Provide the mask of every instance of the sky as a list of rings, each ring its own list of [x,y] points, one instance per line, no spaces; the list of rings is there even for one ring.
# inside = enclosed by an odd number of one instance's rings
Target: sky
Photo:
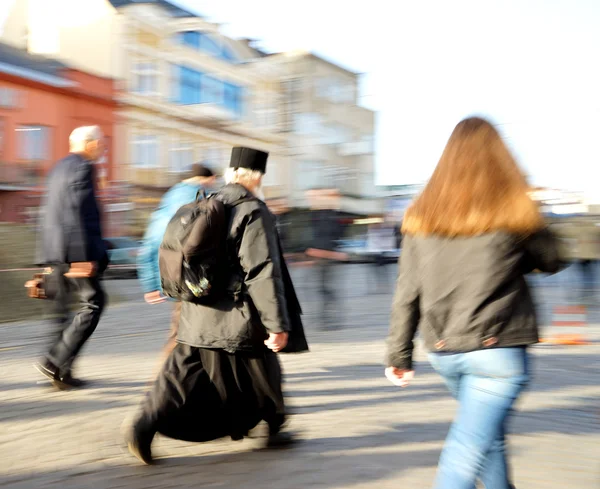
[[[455,124],[468,115],[482,115],[497,125],[533,184],[583,192],[600,204],[600,17],[600,0],[375,0],[350,2],[345,0],[170,0],[221,24],[225,35],[257,39],[265,50],[273,52],[297,49],[308,50],[362,74],[360,103],[376,111],[376,181],[380,184],[411,184],[425,182],[430,175]],[[15,0],[0,0],[3,7]]]
[[[455,124],[468,115],[482,115],[495,122],[533,184],[585,192],[590,198],[600,201],[600,5],[598,0],[373,0],[367,2],[350,2],[346,0],[305,0],[301,2],[274,0],[175,0],[214,21],[221,22],[226,35],[259,39],[263,47],[270,51],[297,49],[310,50],[363,74],[361,103],[377,111],[376,146],[377,183],[409,184],[427,181]]]

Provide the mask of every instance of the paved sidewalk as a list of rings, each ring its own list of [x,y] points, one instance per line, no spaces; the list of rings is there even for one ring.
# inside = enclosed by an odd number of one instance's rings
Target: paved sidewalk
[[[282,357],[286,374],[286,395],[293,412],[289,427],[299,432],[304,442],[293,449],[278,452],[258,450],[254,440],[190,444],[159,437],[154,449],[161,463],[153,467],[139,467],[121,448],[120,424],[139,402],[155,369],[168,327],[169,306],[150,306],[136,302],[110,307],[78,363],[78,374],[94,383],[79,392],[57,392],[37,383],[39,376],[31,366],[44,343],[45,326],[40,322],[0,325],[0,488],[148,488],[197,487],[297,489],[311,487],[338,488],[431,488],[439,452],[455,408],[439,378],[425,362],[423,352],[418,352],[417,378],[411,387],[400,391],[383,378],[384,345],[391,294],[363,295],[369,269],[348,267],[339,280],[345,285],[343,331],[319,332],[314,293],[309,269],[293,271],[306,312],[307,327],[312,350],[309,354]],[[510,442],[516,483],[519,489],[598,489],[600,483],[600,326],[589,327],[593,346],[534,348],[535,382],[520,403],[512,424]]]

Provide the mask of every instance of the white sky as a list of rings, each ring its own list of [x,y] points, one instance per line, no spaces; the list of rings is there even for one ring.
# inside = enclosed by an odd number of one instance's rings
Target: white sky
[[[600,0],[374,0],[355,2],[344,0],[172,0],[224,25],[225,34],[260,39],[266,50],[279,51],[300,48],[310,50],[364,75],[361,103],[377,111],[377,183],[398,184],[420,183],[428,178],[453,127],[462,118],[472,113],[487,116],[499,124],[525,170],[536,184],[583,191],[600,200]],[[5,11],[13,0],[0,0],[0,11]]]
[[[176,0],[215,21],[226,23],[225,32],[231,36],[259,38],[268,50],[308,49],[365,74],[362,103],[378,111],[377,137],[377,179],[379,183],[415,183],[425,180],[431,172],[453,127],[463,117],[473,113],[488,116],[498,123],[534,183],[600,195],[600,0],[371,0],[367,2],[352,2],[345,0],[304,0],[300,2],[273,0]]]

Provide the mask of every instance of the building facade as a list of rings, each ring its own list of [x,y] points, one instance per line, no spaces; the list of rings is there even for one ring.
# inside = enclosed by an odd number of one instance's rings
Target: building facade
[[[73,69],[55,60],[29,54],[25,51],[5,44],[0,44],[0,222],[25,222],[33,218],[42,192],[44,178],[55,162],[69,153],[69,134],[74,128],[84,125],[100,125],[106,137],[107,151],[99,163],[99,173],[103,181],[110,180],[114,173],[114,146],[113,129],[115,122],[114,81]]]
[[[249,63],[256,54],[245,42],[230,39],[220,34],[218,26],[165,0],[141,2],[130,0],[59,0],[52,2],[36,0],[17,0],[6,24],[21,18],[28,29],[28,37],[24,40],[13,24],[12,32],[5,32],[17,44],[26,45],[30,52],[49,54],[76,67],[119,80],[117,98],[119,109],[115,127],[116,171],[113,178],[133,184],[132,198],[141,207],[151,208],[166,189],[183,178],[195,162],[200,161],[220,172],[227,165],[232,146],[246,145],[271,152],[270,170],[282,164],[282,144],[284,139],[277,131],[278,84],[267,69],[257,69]],[[57,9],[57,1],[64,6]]]
[[[287,180],[281,179],[282,185],[281,193],[290,197],[293,206],[307,206],[306,194],[308,190],[327,187],[340,189],[342,210],[350,213],[363,214],[374,214],[381,211],[381,204],[374,178],[374,131],[375,113],[359,105],[359,74],[307,52],[291,52],[265,56],[254,63],[275,67],[280,84],[279,127],[286,138],[286,153],[288,157]]]
[[[132,0],[14,0],[3,34],[6,40],[36,53],[51,55],[80,69],[119,80],[117,99],[119,108],[114,130],[115,170],[111,177],[133,184],[131,196],[138,207],[152,208],[165,189],[183,178],[193,162],[200,161],[220,172],[226,166],[232,145],[246,145],[270,152],[269,170],[265,180],[267,197],[286,197],[289,207],[307,206],[306,192],[314,188],[335,187],[341,190],[343,211],[369,215],[382,211],[374,180],[374,113],[358,105],[359,75],[309,53],[285,53],[268,55],[252,47],[250,41],[229,39],[222,34],[218,26],[165,0],[136,1]]]

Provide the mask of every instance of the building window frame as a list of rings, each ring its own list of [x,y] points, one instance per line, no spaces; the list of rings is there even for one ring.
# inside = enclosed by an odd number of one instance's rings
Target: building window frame
[[[17,134],[17,155],[16,160],[24,162],[44,162],[52,160],[52,148],[51,127],[45,125],[33,123],[34,124],[20,124],[14,129]]]
[[[223,82],[223,106],[238,118],[242,117],[244,113],[244,87],[228,82]]]
[[[184,174],[190,172],[195,161],[195,156],[194,145],[189,141],[185,141],[174,139],[170,141],[169,154],[169,161],[168,172],[172,174]]]
[[[133,63],[132,72],[132,92],[140,95],[149,96],[160,96],[160,80],[161,72],[159,66],[159,62],[156,60],[144,59],[138,59]]]
[[[202,52],[211,57],[216,58],[229,63],[236,63],[238,59],[234,52],[228,47],[226,42],[219,36],[212,35],[204,31],[193,30],[179,31],[176,36],[176,41],[180,44],[196,51]]]
[[[218,78],[204,73],[201,78],[201,82],[200,103],[205,104],[212,104],[220,106],[224,105],[225,88],[225,83]]]
[[[134,135],[131,141],[132,149],[132,166],[137,169],[148,170],[155,170],[160,168],[160,138],[157,134],[147,133],[139,133]]]

